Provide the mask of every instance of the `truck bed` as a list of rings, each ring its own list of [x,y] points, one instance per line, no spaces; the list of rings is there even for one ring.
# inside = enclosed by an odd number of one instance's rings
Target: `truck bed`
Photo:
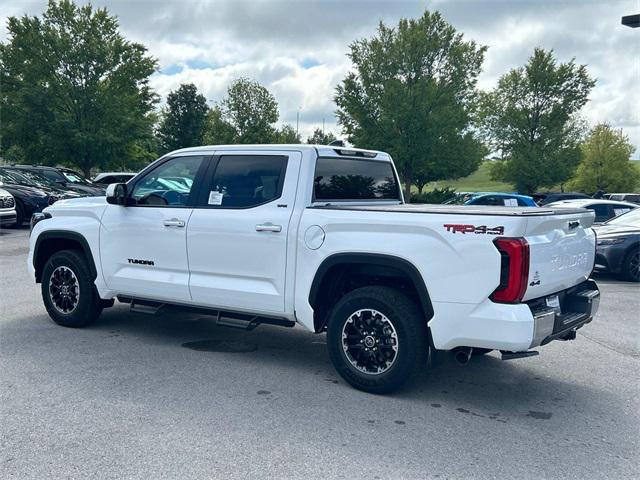
[[[351,205],[339,204],[329,204],[325,205],[317,205],[308,208],[340,210],[363,211],[371,211],[399,213],[439,214],[458,215],[478,215],[501,216],[545,216],[579,214],[587,212],[587,210],[578,208],[553,208],[535,207],[479,206],[455,205],[427,204],[383,204],[369,205],[357,204]]]

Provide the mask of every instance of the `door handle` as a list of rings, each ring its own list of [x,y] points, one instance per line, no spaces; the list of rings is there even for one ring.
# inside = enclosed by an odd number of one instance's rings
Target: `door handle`
[[[279,225],[275,225],[270,222],[268,222],[263,224],[259,224],[255,226],[255,230],[259,232],[265,231],[266,232],[281,232],[283,226]]]
[[[185,227],[185,221],[177,219],[178,218],[171,218],[173,219],[164,220],[163,224],[167,227]]]

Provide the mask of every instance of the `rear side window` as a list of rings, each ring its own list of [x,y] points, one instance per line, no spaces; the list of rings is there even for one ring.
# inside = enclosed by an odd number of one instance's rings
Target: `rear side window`
[[[249,208],[273,201],[281,196],[287,161],[287,156],[265,155],[229,155],[220,157],[210,187],[207,191],[206,205],[233,208]]]
[[[399,199],[399,190],[391,162],[335,158],[318,158],[314,178],[314,200],[356,200]]]
[[[611,215],[610,213],[609,206],[605,204],[598,204],[594,205],[590,205],[585,208],[595,211],[595,222],[601,222],[605,221],[609,219]]]

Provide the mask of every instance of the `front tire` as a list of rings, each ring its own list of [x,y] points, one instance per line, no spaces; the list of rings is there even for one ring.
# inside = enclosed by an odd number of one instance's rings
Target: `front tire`
[[[25,212],[25,208],[21,201],[16,199],[15,204],[16,216],[16,220],[14,226],[13,224],[13,228],[20,228],[24,222]]]
[[[102,305],[98,295],[85,257],[80,253],[74,250],[63,250],[52,255],[44,266],[41,283],[41,291],[46,310],[54,322],[61,326],[78,328],[86,326],[94,322],[99,316],[102,310]]]
[[[632,247],[631,251],[626,255],[622,265],[622,274],[623,278],[629,281],[636,282],[640,282],[640,247]]]
[[[334,366],[343,379],[357,389],[372,393],[387,393],[397,390],[408,382],[417,372],[426,367],[430,349],[426,320],[415,303],[400,291],[386,287],[373,286],[359,288],[345,295],[335,306],[330,316],[327,329],[327,343],[330,357]]]

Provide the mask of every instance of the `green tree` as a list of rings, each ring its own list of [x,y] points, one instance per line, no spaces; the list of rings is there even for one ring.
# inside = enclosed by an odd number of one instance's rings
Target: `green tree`
[[[301,143],[300,137],[295,128],[289,124],[284,124],[280,129],[276,130],[273,141],[273,143],[284,144],[297,144]]]
[[[244,144],[259,143],[272,143],[276,131],[274,125],[279,117],[277,101],[273,95],[264,87],[257,82],[244,78],[240,78],[232,83],[228,89],[226,98],[222,101],[221,108],[224,120],[235,129],[235,142]]]
[[[105,9],[93,9],[92,5],[78,6],[69,0],[51,1],[42,17],[10,17],[8,21],[8,40],[0,45],[0,71],[2,122],[0,129],[3,149],[14,145],[21,146],[29,162],[68,163],[76,165],[88,176],[92,167],[103,167],[129,154],[129,148],[132,143],[152,137],[153,109],[156,99],[147,82],[156,67],[156,60],[146,54],[146,48],[141,44],[129,42],[119,33],[117,19]]]
[[[588,100],[588,96],[595,83],[590,77],[584,65],[576,65],[573,60],[567,63],[557,63],[552,51],[536,48],[525,66],[513,70],[501,77],[496,88],[492,92],[482,95],[480,114],[483,132],[492,149],[501,153],[492,170],[492,178],[514,184],[519,192],[533,193],[540,187],[551,187],[564,182],[572,176],[580,160],[580,142],[584,133],[577,113]]]
[[[235,143],[236,139],[236,132],[233,126],[223,119],[223,113],[217,105],[209,110],[205,118],[203,129],[203,143],[209,145],[222,145]]]
[[[177,90],[170,92],[167,98],[167,102],[158,131],[158,137],[162,153],[182,148],[195,146],[203,144],[203,133],[206,115],[209,109],[204,96],[198,92],[197,87],[193,84],[181,84]]]
[[[27,159],[24,150],[18,145],[14,144],[3,152],[3,160],[10,164],[20,164],[27,163]]]
[[[307,144],[326,145],[336,140],[335,135],[330,131],[325,133],[321,128],[316,128],[311,136],[307,137]]]
[[[471,132],[472,106],[476,91],[476,84],[486,49],[472,41],[467,41],[437,12],[431,13],[426,11],[419,19],[401,19],[396,28],[389,28],[381,22],[374,37],[351,43],[349,56],[355,67],[336,89],[335,100],[338,106],[337,119],[353,145],[384,150],[393,155],[405,185],[405,198],[409,200],[411,187],[419,170],[429,180],[456,178],[468,175],[478,167],[484,152],[481,145]]]
[[[575,178],[569,182],[570,188],[592,194],[598,191],[611,192],[619,192],[634,191],[636,187],[640,186],[640,172],[632,163],[630,159],[635,149],[621,130],[616,130],[606,123],[602,123],[595,126],[581,145],[582,159],[577,169]]]

